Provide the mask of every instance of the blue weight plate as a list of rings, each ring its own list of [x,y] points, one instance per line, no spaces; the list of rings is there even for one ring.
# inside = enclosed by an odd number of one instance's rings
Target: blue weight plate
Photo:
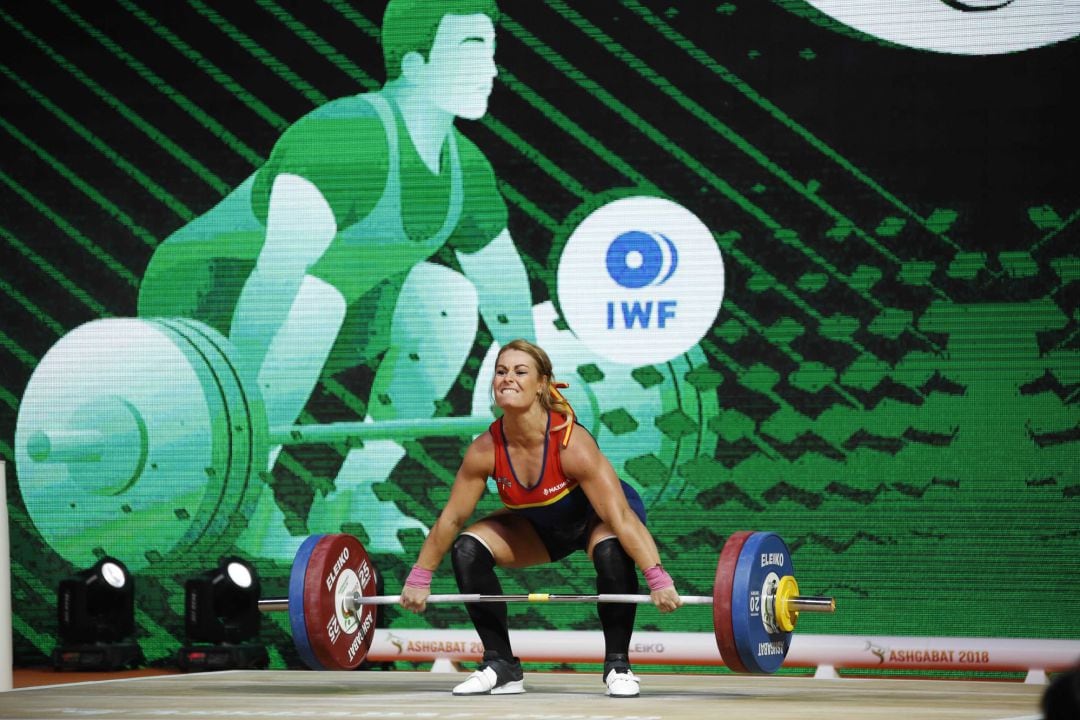
[[[325,670],[324,666],[318,660],[310,644],[305,619],[306,618],[304,603],[306,583],[305,581],[311,555],[323,535],[312,535],[303,542],[296,554],[291,569],[288,594],[288,609],[291,631],[295,647],[304,663],[313,670]]]
[[[770,632],[763,619],[762,605],[768,583],[773,583],[772,592],[780,577],[794,574],[789,549],[780,536],[770,532],[756,532],[745,541],[739,555],[732,587],[731,612],[732,630],[739,655],[747,669],[753,673],[773,673],[782,665],[790,646],[792,632]]]

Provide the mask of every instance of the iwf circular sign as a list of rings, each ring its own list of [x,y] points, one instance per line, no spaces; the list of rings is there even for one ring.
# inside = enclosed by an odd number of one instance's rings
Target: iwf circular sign
[[[905,0],[804,0],[808,5],[835,20],[868,35],[898,44],[934,52],[970,55],[991,55],[1023,51],[1067,40],[1080,34],[1080,5],[1073,0]],[[806,11],[790,4],[788,8],[803,15]],[[837,30],[836,22],[825,25]]]
[[[716,318],[724,293],[724,271],[721,253],[711,232],[698,217],[677,203],[657,197],[637,196],[618,199],[593,211],[573,230],[562,252],[557,271],[557,290],[562,313],[573,334],[592,351],[614,362],[637,365],[663,363],[689,350],[704,336]]]

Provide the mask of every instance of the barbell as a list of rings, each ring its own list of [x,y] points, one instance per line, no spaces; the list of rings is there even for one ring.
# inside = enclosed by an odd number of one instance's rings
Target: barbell
[[[74,565],[91,565],[101,552],[123,560],[131,570],[169,570],[169,559],[184,559],[193,553],[212,557],[228,553],[254,518],[272,446],[388,439],[399,441],[428,437],[470,437],[482,433],[491,422],[484,389],[477,387],[471,416],[405,420],[269,426],[260,390],[240,372],[235,348],[224,336],[206,324],[186,318],[109,318],[89,322],[64,335],[38,363],[20,402],[15,437],[15,452],[20,490],[28,512],[48,545]],[[578,409],[581,420],[595,436],[604,431],[604,450],[617,468],[636,459],[673,465],[687,459],[695,444],[667,441],[657,423],[642,422],[645,413],[681,417],[679,402],[706,403],[711,399],[689,387],[673,369],[642,368],[623,379],[624,370],[599,364],[567,332],[557,331],[549,302],[534,307],[538,338],[585,398]],[[620,383],[636,382],[634,394],[608,386],[616,376]],[[287,533],[284,527],[255,530]],[[679,424],[680,437],[691,430]]]
[[[682,596],[683,605],[712,605],[715,638],[723,662],[735,672],[772,673],[780,667],[789,650],[792,635],[801,612],[834,613],[835,601],[832,597],[800,595],[787,545],[776,533],[740,531],[729,536],[720,553],[712,596]],[[290,572],[288,598],[263,598],[257,603],[263,612],[288,611],[293,642],[303,662],[315,670],[355,670],[368,654],[373,639],[376,606],[399,603],[400,595],[376,595],[376,570],[361,542],[346,533],[309,536],[299,548]],[[465,594],[429,595],[427,603],[542,603],[565,602],[588,603],[651,603],[651,596],[631,594],[598,594],[594,595],[528,593],[499,595]]]

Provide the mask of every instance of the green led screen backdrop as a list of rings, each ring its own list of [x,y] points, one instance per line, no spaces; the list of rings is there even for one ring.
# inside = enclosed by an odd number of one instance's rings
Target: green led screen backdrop
[[[1070,108],[1080,77],[1080,16],[1069,4],[1036,0],[896,3],[825,0],[504,2],[496,24],[478,22],[478,2],[404,3],[382,42],[384,2],[54,0],[1,3],[0,456],[7,464],[16,663],[41,663],[54,649],[56,583],[107,552],[136,571],[138,638],[150,663],[169,664],[183,639],[183,580],[230,552],[254,561],[266,596],[285,596],[291,557],[307,534],[344,531],[360,537],[395,593],[441,507],[468,441],[444,430],[454,417],[491,417],[491,349],[518,335],[547,347],[573,406],[625,481],[641,492],[663,559],[684,594],[710,594],[719,548],[736,529],[774,530],[788,540],[802,591],[836,596],[840,613],[802,621],[805,632],[1071,638],[1080,594],[1080,183],[1080,142]],[[583,556],[503,576],[505,591],[595,592],[592,565]],[[594,606],[512,610],[518,628],[598,629]],[[440,606],[419,617],[388,607],[390,627],[469,627],[463,607]],[[711,615],[686,609],[665,618],[643,607],[638,628],[711,632]],[[263,623],[274,666],[298,666],[283,612]],[[304,431],[304,426],[363,422],[368,434]],[[448,561],[435,573],[434,592],[456,592]],[[477,512],[497,508],[492,491]]]

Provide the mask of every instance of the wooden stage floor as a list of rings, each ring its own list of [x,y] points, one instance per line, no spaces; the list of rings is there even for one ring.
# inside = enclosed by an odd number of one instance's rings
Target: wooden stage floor
[[[336,718],[573,720],[688,719],[819,720],[843,718],[921,720],[939,719],[1036,720],[1043,686],[989,681],[843,679],[831,680],[798,677],[710,675],[642,675],[642,696],[634,699],[606,698],[598,674],[526,673],[527,694],[512,696],[452,697],[450,690],[465,674],[418,672],[326,672],[265,670],[168,675],[23,688],[0,694],[0,719],[73,718]]]

